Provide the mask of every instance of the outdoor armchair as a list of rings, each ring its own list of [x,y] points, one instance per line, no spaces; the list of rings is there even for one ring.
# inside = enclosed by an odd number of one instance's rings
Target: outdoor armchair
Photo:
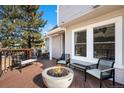
[[[57,64],[63,64],[68,65],[70,62],[70,54],[62,54],[62,56],[58,59],[56,61]]]
[[[113,80],[113,85],[115,85],[115,69],[113,68],[114,64],[114,60],[107,59],[103,58],[100,58],[97,65],[96,64],[96,68],[90,69],[86,71],[87,73],[95,77],[100,80],[100,89],[102,86],[102,81],[108,79],[112,78]]]

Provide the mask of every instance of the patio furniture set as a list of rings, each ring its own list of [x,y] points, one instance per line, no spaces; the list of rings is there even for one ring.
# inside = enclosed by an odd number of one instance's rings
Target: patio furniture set
[[[100,89],[102,86],[102,81],[108,79],[112,78],[113,82],[113,85],[115,85],[115,74],[114,63],[114,59],[106,58],[100,58],[97,63],[83,62],[84,61],[78,62],[78,60],[70,59],[70,55],[68,54],[62,54],[62,56],[58,59],[56,60],[57,66],[54,67],[50,67],[42,71],[42,75],[43,79],[44,82],[47,87],[68,87],[70,86],[72,82],[74,77],[74,73],[72,69],[72,68],[75,69],[79,70],[84,72],[84,80],[86,83],[87,75],[87,74],[91,75],[98,79],[99,79],[100,83]],[[30,58],[27,59],[25,54],[26,53],[21,53],[23,54],[14,55],[16,54],[11,55],[12,59],[11,69],[12,71],[14,67],[19,68],[20,73],[21,71],[23,66],[28,65],[26,64],[31,64],[32,62],[36,62],[37,60],[38,59],[34,57]],[[61,66],[64,65],[66,66]],[[62,65],[59,65],[60,64]]]
[[[101,89],[102,85],[102,81],[108,79],[112,78],[113,82],[113,85],[115,85],[115,76],[114,59],[110,58],[105,58],[107,57],[103,58],[99,58],[98,62],[97,63],[83,62],[77,62],[77,60],[71,59],[70,60],[69,54],[62,54],[62,55],[58,60],[57,58],[57,62],[56,60],[57,64],[63,64],[69,67],[70,68],[77,69],[84,72],[84,77],[85,77],[84,79],[86,83],[87,75],[88,74],[95,77],[95,78],[99,79],[100,83],[100,85],[99,83]]]

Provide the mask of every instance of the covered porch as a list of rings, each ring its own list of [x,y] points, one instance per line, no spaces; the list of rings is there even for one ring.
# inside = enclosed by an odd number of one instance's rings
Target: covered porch
[[[47,41],[46,41],[48,45],[46,46],[48,46],[49,54],[49,60],[52,60],[54,58],[59,58],[63,52],[64,54],[65,52],[65,33],[66,29],[62,27],[59,27],[55,28],[49,32],[48,33],[46,37],[47,39]]]

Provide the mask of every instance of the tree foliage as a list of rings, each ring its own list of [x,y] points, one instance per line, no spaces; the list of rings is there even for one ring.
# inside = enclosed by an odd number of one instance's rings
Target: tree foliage
[[[43,13],[44,12],[38,12],[38,10],[40,6],[28,5],[23,5],[19,6],[15,5],[8,5],[6,6],[0,6],[0,41],[2,42],[3,46],[4,47],[11,46],[15,44],[19,44],[23,47],[28,47],[28,36],[33,36],[33,38],[35,42],[32,42],[33,46],[37,46],[37,42],[42,45],[43,41],[42,43],[42,37],[41,33],[42,29],[45,25],[47,21],[42,19]],[[35,43],[36,41],[36,45]]]

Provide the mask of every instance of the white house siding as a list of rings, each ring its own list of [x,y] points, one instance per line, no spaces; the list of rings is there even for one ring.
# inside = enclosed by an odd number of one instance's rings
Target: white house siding
[[[120,82],[118,83],[123,83],[124,85],[124,69],[118,69],[120,68],[116,69],[116,81]],[[122,64],[120,65],[124,66],[124,16],[123,14],[122,23],[122,28],[123,32],[122,30],[122,35],[119,36],[122,36]]]
[[[71,45],[72,41],[72,33],[68,28],[66,32],[65,30],[65,53],[66,53],[69,54],[67,53],[71,54],[72,44]]]
[[[58,11],[59,11],[58,15],[59,21],[58,19],[59,22],[57,23],[62,24],[64,21],[64,23],[69,22],[69,21],[81,16],[95,9],[92,7],[95,5],[68,5],[70,6],[66,5],[61,5],[57,8],[59,8]]]
[[[52,39],[52,57],[55,58],[59,58],[61,56],[62,52],[62,35],[56,35],[58,36],[53,36]]]
[[[124,14],[123,10],[124,12],[124,8],[122,9],[121,9],[117,11],[112,12],[98,17],[97,18],[93,18],[86,21],[76,23],[76,24],[68,26],[66,27],[65,25],[66,29],[65,36],[65,42],[66,40],[65,45],[65,50],[66,50],[71,53],[72,49],[72,46],[73,45],[68,45],[73,43],[72,42],[68,42],[72,40],[72,33],[71,35],[72,31],[72,30],[86,26],[92,24],[104,21],[105,20],[106,20],[117,17],[118,16],[123,16]],[[69,46],[70,46],[71,46],[70,48]]]
[[[89,20],[80,22],[66,27],[67,31],[66,29],[65,36],[65,52],[67,52],[71,54],[72,59],[81,60],[86,61],[95,62],[99,59],[94,59],[93,56],[93,39],[92,34],[93,36],[93,32],[92,28],[96,25],[102,25],[102,21],[104,23],[109,23],[109,19],[111,21],[110,23],[115,21],[116,23],[115,22],[116,27],[115,28],[116,32],[114,33],[116,33],[115,38],[116,36],[115,45],[116,43],[115,56],[116,58],[115,59],[116,77],[116,82],[118,82],[124,84],[124,47],[123,49],[124,45],[124,21],[122,20],[124,15],[124,8],[113,12],[107,13],[109,14],[102,15],[98,17],[90,19]],[[80,30],[78,29],[83,29],[86,28],[87,30],[87,55],[89,56],[85,57],[75,57],[73,54],[73,48],[74,50],[73,41],[73,31]],[[123,41],[123,46],[122,44]],[[79,62],[81,62],[80,60]]]
[[[122,61],[124,66],[124,15],[123,17],[122,21],[123,19],[122,23],[122,27],[123,31],[122,36],[122,50],[123,48],[122,57]]]

